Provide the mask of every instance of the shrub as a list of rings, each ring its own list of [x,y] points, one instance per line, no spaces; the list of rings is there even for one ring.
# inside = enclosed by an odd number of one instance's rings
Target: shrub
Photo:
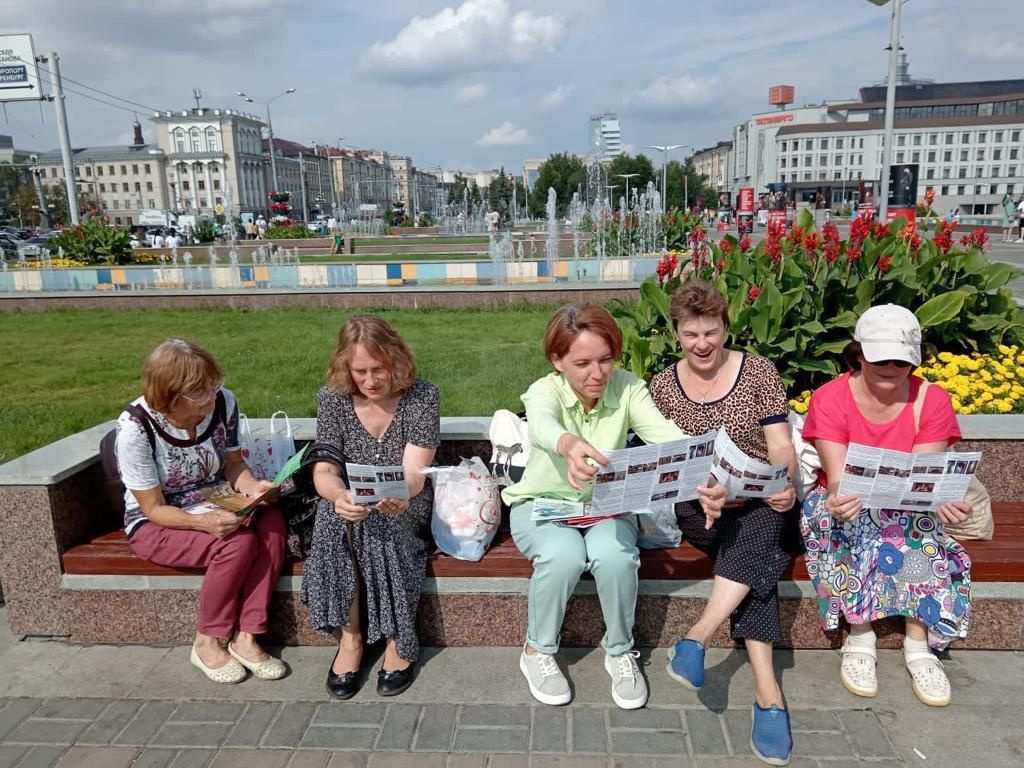
[[[76,226],[67,227],[51,241],[50,250],[62,249],[64,258],[87,264],[104,263],[114,265],[128,264],[131,260],[132,251],[129,232],[122,228],[109,227],[100,218],[94,218]]]
[[[194,235],[197,241],[201,243],[211,242],[216,239],[216,232],[214,224],[210,219],[203,219],[197,222],[194,232]]]
[[[697,277],[715,284],[728,298],[732,345],[772,359],[790,391],[810,390],[844,370],[840,352],[852,338],[857,317],[870,306],[890,302],[914,310],[929,342],[949,354],[993,353],[999,346],[1024,342],[1024,315],[1006,284],[1024,273],[1011,265],[989,262],[984,253],[989,238],[983,228],[962,237],[958,248],[952,237],[953,224],[938,222],[933,239],[923,238],[916,228],[901,217],[884,226],[862,215],[851,226],[849,240],[841,240],[835,225],[825,224],[820,233],[814,229],[812,213],[804,210],[788,234],[782,227],[770,226],[765,240],[753,248],[749,238],[725,237],[721,244],[710,242],[701,227],[690,232],[690,259],[684,263],[669,253],[658,267],[658,278],[643,283],[637,305],[614,300],[610,307],[624,333],[623,365],[646,379],[678,358],[679,351],[668,314],[669,294],[685,279]]]
[[[268,228],[264,236],[267,239],[299,239],[316,237],[317,233],[310,231],[305,224],[301,223],[286,225],[273,225]]]

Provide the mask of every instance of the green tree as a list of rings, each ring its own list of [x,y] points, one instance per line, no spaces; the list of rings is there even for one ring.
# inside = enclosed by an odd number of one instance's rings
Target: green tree
[[[506,175],[503,166],[498,174],[487,187],[487,198],[490,209],[502,213],[511,212],[512,204],[513,184],[510,178]]]
[[[565,216],[573,194],[586,183],[586,169],[580,157],[567,153],[552,154],[540,167],[537,181],[529,200],[529,214],[535,218],[544,216],[549,188],[555,188],[557,203],[557,216]]]
[[[659,177],[656,172],[650,159],[642,154],[631,156],[624,154],[619,154],[607,166],[608,183],[617,185],[613,207],[618,210],[620,198],[626,195],[626,179],[620,177],[625,174],[638,174],[637,176],[627,179],[631,197],[634,189],[642,193],[649,182],[653,182],[660,187]]]
[[[686,192],[689,196],[689,206],[693,209],[699,197],[703,197],[705,206],[717,207],[718,194],[716,189],[709,184],[707,176],[697,173],[691,159],[687,159],[685,165],[676,160],[669,161],[667,168],[667,208],[676,207],[680,209],[684,208]]]
[[[456,171],[454,178],[454,182],[448,186],[448,193],[447,202],[451,204],[463,203],[463,197],[468,185],[466,176]]]
[[[469,200],[471,205],[475,206],[479,206],[483,199],[481,191],[475,179],[471,179],[469,183]]]

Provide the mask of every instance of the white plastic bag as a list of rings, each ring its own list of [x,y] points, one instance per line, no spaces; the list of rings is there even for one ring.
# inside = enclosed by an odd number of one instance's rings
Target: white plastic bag
[[[434,490],[434,501],[431,528],[437,546],[448,555],[462,560],[479,561],[492,541],[500,520],[499,485],[479,456],[462,460],[458,466],[425,468],[422,473],[431,476]]]
[[[674,507],[657,512],[636,515],[639,527],[637,546],[642,549],[656,549],[675,548],[679,546],[682,540],[682,535],[677,522]]]
[[[802,502],[813,489],[818,481],[818,473],[821,468],[820,459],[814,445],[803,440],[802,431],[805,421],[805,416],[790,410],[788,416],[791,432],[791,436],[797,458],[797,465],[793,480],[793,484],[798,499]]]
[[[283,410],[273,413],[268,433],[259,429],[253,429],[247,416],[243,414],[239,416],[239,442],[243,457],[256,479],[272,480],[287,461],[295,455],[296,451],[290,421]],[[283,417],[283,423],[277,424],[278,416]]]

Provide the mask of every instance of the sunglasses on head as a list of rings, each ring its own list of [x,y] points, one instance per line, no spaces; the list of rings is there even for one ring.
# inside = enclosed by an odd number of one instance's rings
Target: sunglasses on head
[[[868,361],[872,366],[881,367],[892,365],[901,368],[908,368],[913,364],[904,360],[886,359],[888,360],[872,361]]]

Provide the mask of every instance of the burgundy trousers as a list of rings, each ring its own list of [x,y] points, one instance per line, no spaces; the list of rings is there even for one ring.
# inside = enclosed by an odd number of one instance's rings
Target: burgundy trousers
[[[136,529],[129,542],[136,555],[158,565],[172,567],[207,568],[200,591],[198,629],[200,633],[228,640],[236,629],[254,634],[265,633],[268,628],[269,603],[284,562],[286,527],[282,514],[275,508],[267,507],[257,510],[249,520],[230,535],[220,539],[206,532],[165,528],[151,522],[143,524]]]

